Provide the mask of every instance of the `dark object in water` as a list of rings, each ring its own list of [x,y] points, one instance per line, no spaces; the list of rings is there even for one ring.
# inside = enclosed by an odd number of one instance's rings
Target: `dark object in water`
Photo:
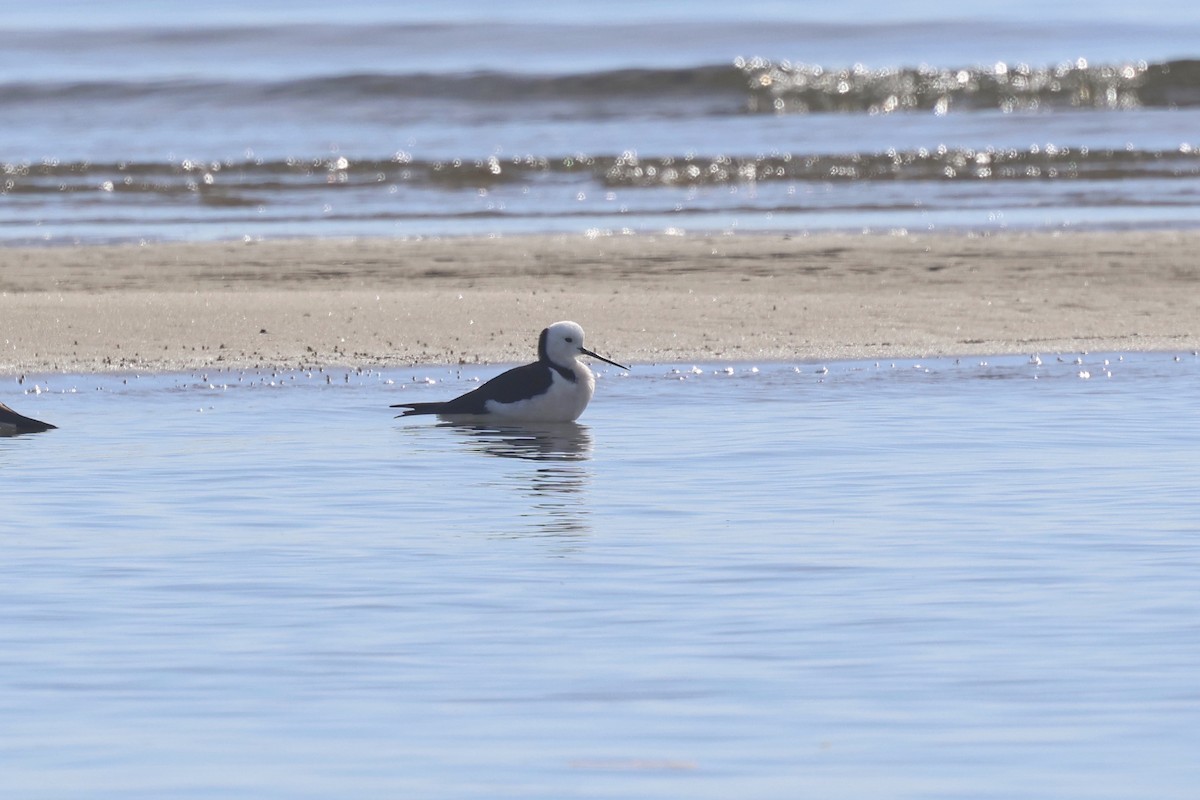
[[[57,426],[24,416],[14,411],[5,404],[0,403],[0,436],[10,436],[28,433],[42,432],[56,428]]]

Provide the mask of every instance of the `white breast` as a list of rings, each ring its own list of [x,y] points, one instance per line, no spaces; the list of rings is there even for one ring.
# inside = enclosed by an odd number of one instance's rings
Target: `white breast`
[[[586,408],[594,392],[595,377],[587,366],[577,360],[573,366],[576,377],[576,382],[569,381],[556,371],[552,371],[552,384],[547,392],[530,399],[506,404],[489,401],[487,405],[490,415],[508,420],[531,422],[568,422],[576,420]]]

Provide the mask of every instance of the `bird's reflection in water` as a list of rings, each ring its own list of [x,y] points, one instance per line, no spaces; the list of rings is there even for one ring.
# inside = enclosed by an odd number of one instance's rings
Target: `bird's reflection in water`
[[[530,471],[519,474],[518,479],[532,502],[529,510],[521,515],[541,533],[560,535],[583,535],[590,531],[586,492],[591,476],[587,463],[591,455],[592,441],[588,427],[575,423],[532,423],[517,425],[492,425],[443,422],[438,427],[452,428],[461,435],[463,443],[473,451],[497,457],[531,462]]]

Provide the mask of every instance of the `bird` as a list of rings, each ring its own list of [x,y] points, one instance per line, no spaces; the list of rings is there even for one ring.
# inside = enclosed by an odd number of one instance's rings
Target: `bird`
[[[538,361],[508,370],[473,390],[449,401],[395,404],[390,407],[408,409],[396,416],[435,415],[442,417],[482,417],[510,422],[573,422],[582,414],[594,394],[595,380],[593,373],[578,357],[585,355],[624,370],[630,368],[606,358],[584,347],[584,332],[581,326],[572,321],[559,321],[542,330],[538,340]]]
[[[0,436],[11,436],[20,434],[41,432],[56,428],[55,425],[27,417],[20,414],[4,404],[0,402]]]

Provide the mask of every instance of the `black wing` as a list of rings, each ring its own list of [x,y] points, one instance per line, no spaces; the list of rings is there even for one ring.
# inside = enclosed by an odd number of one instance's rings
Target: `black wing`
[[[511,369],[493,378],[477,388],[450,401],[440,402],[395,404],[390,407],[407,409],[401,416],[432,414],[465,415],[479,415],[488,413],[486,402],[491,401],[510,403],[545,393],[552,385],[552,376],[547,366],[539,362],[535,362]]]
[[[0,403],[0,435],[13,435],[27,433],[41,432],[57,428],[54,425],[21,415],[2,403]]]

